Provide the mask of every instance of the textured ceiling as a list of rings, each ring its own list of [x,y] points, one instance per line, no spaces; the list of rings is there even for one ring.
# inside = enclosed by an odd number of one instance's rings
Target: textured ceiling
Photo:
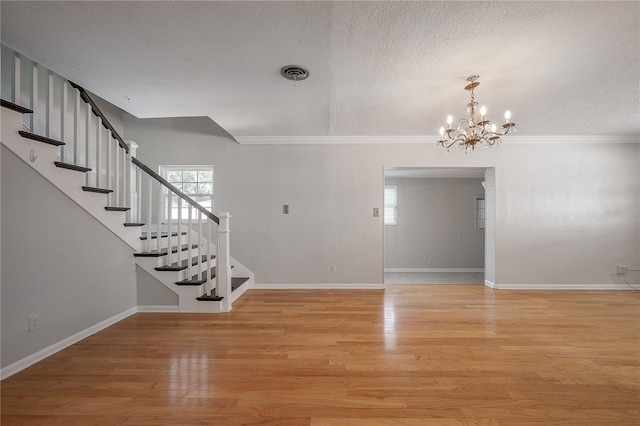
[[[461,118],[469,98],[463,89],[466,76],[479,73],[481,84],[476,91],[477,100],[488,107],[489,117],[500,122],[505,109],[510,109],[522,135],[638,135],[640,131],[640,2],[155,2],[1,2],[1,30],[2,42],[76,82],[138,117],[208,116],[234,136],[334,136],[435,135],[449,113]],[[307,67],[312,75],[295,85],[279,76],[279,68],[292,63]]]

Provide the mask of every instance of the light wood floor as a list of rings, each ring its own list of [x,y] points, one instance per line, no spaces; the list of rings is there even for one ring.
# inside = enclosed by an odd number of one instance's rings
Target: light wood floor
[[[640,425],[640,292],[560,292],[494,291],[483,286],[388,286],[386,291],[250,291],[236,303],[233,313],[220,315],[182,314],[137,314],[69,348],[2,382],[2,426],[17,425],[357,425]]]

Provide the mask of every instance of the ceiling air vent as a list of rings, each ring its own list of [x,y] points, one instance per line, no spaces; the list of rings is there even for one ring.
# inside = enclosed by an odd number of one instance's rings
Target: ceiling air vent
[[[304,68],[300,66],[294,65],[289,65],[281,68],[280,72],[283,77],[289,80],[295,81],[299,81],[304,80],[309,77],[309,71]]]

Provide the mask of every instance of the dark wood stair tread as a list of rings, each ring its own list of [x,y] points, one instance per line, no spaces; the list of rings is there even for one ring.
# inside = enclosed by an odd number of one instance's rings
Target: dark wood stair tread
[[[53,162],[57,167],[75,171],[83,172],[87,172],[93,170],[90,168],[86,167],[69,163],[62,162],[58,161]]]
[[[180,271],[188,268],[189,264],[189,259],[184,259],[181,263],[175,262],[170,265],[165,265],[155,268],[156,271]],[[198,264],[198,257],[191,258],[191,265],[194,266]],[[207,261],[207,255],[201,255],[201,262],[204,263]],[[212,254],[211,259],[216,258]]]
[[[83,191],[90,192],[106,194],[113,192],[112,190],[104,188],[100,188],[87,186],[82,186]]]
[[[223,300],[223,297],[220,296],[210,295],[205,294],[201,296],[196,298],[196,300],[201,301],[219,301]]]
[[[207,282],[207,273],[205,270],[204,272],[192,276],[191,279],[186,279],[175,283],[176,285],[185,286],[190,286],[201,285]],[[211,276],[209,277],[212,279],[216,277],[216,268],[217,267],[213,266],[210,271]],[[232,264],[231,266],[232,270],[234,267]]]
[[[147,252],[142,252],[134,253],[134,257],[157,257],[166,256],[168,253],[166,248],[160,251],[154,250]],[[177,245],[172,248],[172,255],[178,252]],[[188,251],[188,244],[182,246],[182,251]],[[196,244],[192,244],[192,249],[195,249],[199,246]]]
[[[61,146],[66,144],[64,142],[53,139],[43,136],[35,134],[30,132],[24,131],[19,131],[18,133],[23,137],[37,141],[56,146]]]
[[[33,113],[33,111],[29,109],[19,105],[3,99],[0,102],[1,106],[24,114],[27,113]]]
[[[153,232],[152,231],[150,239],[156,239],[157,237],[157,232]],[[169,233],[165,232],[161,232],[161,233],[160,237],[163,238],[167,237]],[[146,240],[147,238],[147,233],[143,233],[143,235],[139,238],[142,240]],[[171,236],[176,236],[178,235],[177,230],[176,232],[172,232]],[[187,232],[183,230],[182,235],[187,235]]]
[[[231,280],[231,290],[232,292],[236,290],[243,284],[249,280],[249,278],[247,277],[232,277]]]
[[[125,212],[130,210],[130,207],[126,207],[110,206],[106,206],[105,209],[107,211],[114,211]]]
[[[138,227],[146,225],[144,224],[146,223],[132,222],[128,222],[123,224],[125,225],[123,226],[128,227]]]

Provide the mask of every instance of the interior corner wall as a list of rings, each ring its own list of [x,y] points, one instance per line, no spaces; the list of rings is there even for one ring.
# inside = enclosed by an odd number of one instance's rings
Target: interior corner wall
[[[384,232],[385,268],[484,268],[484,229],[476,229],[476,197],[484,197],[483,179],[440,178],[411,178],[386,178],[385,185],[397,185],[398,197],[398,219],[396,225],[385,225]]]
[[[1,164],[1,263],[1,364],[3,368],[36,352],[136,306],[135,264],[131,248],[13,153],[2,145]],[[28,330],[29,316],[39,314],[40,328],[32,332]]]
[[[640,257],[640,217],[636,214],[640,203],[640,144],[598,143],[564,143],[560,135],[555,143],[533,144],[503,143],[500,148],[478,150],[468,156],[442,153],[431,144],[396,144],[391,138],[388,144],[312,145],[241,145],[223,135],[208,118],[139,119],[125,115],[125,136],[139,144],[138,157],[155,170],[161,164],[214,164],[214,212],[231,212],[231,248],[233,257],[253,271],[256,283],[296,284],[335,283],[384,283],[383,218],[373,217],[373,208],[383,208],[384,167],[495,168],[496,258],[495,284],[611,284],[616,263],[635,265]],[[290,205],[290,215],[282,214],[282,204]],[[332,264],[336,265],[336,272],[329,272]]]
[[[495,168],[486,168],[484,180],[485,182],[485,245],[484,276],[485,282],[495,284],[496,269],[495,260],[496,236],[496,187]]]

